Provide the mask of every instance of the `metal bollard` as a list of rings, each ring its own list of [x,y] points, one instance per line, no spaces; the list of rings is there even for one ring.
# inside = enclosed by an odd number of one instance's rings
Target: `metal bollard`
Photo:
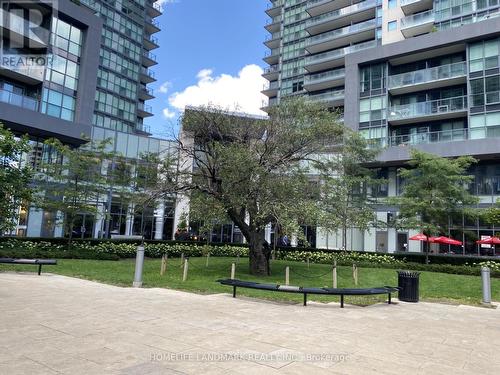
[[[483,267],[481,268],[482,288],[482,292],[483,298],[482,303],[485,304],[491,304],[491,290],[490,273],[490,269],[487,267]]]
[[[144,253],[144,247],[145,246],[141,245],[137,247],[136,257],[135,270],[134,280],[133,283],[133,287],[139,288],[142,287],[142,275],[143,271]]]

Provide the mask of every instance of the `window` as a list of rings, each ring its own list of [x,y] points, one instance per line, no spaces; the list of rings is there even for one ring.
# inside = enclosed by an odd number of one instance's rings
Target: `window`
[[[392,21],[388,22],[387,26],[387,30],[389,31],[393,31],[397,30],[397,21]]]
[[[388,8],[391,9],[395,8],[397,5],[397,0],[388,0]]]
[[[75,98],[72,97],[53,90],[43,89],[42,106],[42,113],[45,113],[51,116],[60,118],[68,121],[72,121],[74,117],[75,105]]]

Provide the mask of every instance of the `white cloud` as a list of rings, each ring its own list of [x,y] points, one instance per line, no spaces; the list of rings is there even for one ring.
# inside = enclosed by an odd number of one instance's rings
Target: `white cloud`
[[[177,3],[181,0],[159,0],[155,1],[161,6],[164,6],[166,4]]]
[[[158,92],[163,94],[167,94],[171,87],[172,87],[172,83],[168,81],[166,81],[158,88]]]
[[[209,69],[204,69],[197,73],[197,77],[198,81],[196,85],[189,86],[182,91],[173,93],[168,100],[171,107],[181,111],[187,106],[196,106],[212,104],[230,110],[236,110],[252,114],[265,115],[260,109],[267,98],[261,92],[267,81],[262,77],[263,71],[259,66],[253,64],[243,67],[236,77],[226,74],[222,74],[218,76],[213,76],[213,70]]]
[[[164,108],[162,112],[164,117],[168,119],[171,119],[175,117],[176,115],[176,113],[168,108]]]

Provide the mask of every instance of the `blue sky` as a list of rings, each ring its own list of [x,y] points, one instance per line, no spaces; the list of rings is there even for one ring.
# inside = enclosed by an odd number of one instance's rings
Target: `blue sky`
[[[158,18],[162,31],[154,35],[159,39],[160,48],[152,51],[157,57],[159,64],[152,68],[156,75],[157,82],[149,86],[155,90],[156,99],[147,102],[152,105],[155,116],[145,121],[156,136],[167,136],[185,105],[197,105],[210,102],[223,106],[251,112],[258,113],[262,98],[259,92],[263,84],[260,68],[266,66],[262,59],[267,48],[262,44],[267,34],[264,26],[268,16],[264,13],[269,0],[163,0],[164,14]]]

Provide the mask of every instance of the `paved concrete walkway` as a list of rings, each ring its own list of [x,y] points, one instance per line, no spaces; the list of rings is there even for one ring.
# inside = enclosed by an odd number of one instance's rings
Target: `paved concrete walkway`
[[[496,374],[500,374],[500,309],[422,303],[416,304],[399,303],[395,305],[379,304],[364,308],[351,306],[341,309],[334,303],[327,305],[312,302],[307,307],[238,298],[234,300],[227,294],[205,296],[163,289],[141,289],[121,288],[82,280],[47,274],[40,276],[30,274],[0,273],[0,374],[245,374]]]

